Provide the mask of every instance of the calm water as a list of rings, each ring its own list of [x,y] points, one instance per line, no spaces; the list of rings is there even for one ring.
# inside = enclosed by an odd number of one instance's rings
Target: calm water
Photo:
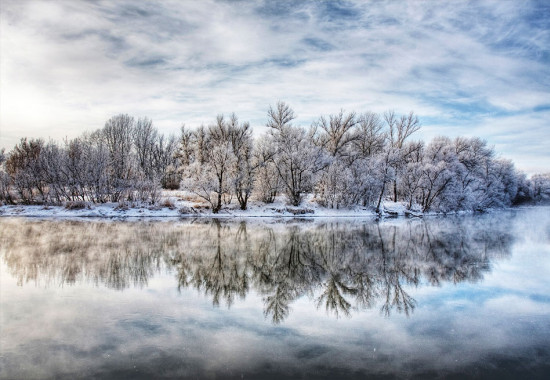
[[[258,220],[243,222],[195,220],[165,221],[73,221],[0,218],[0,378],[285,378],[550,378],[550,208],[535,208],[473,216],[381,221],[366,220],[308,221],[269,223]]]

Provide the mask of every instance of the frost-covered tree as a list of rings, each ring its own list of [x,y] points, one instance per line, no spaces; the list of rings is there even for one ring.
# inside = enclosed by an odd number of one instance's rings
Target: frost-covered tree
[[[448,211],[456,202],[455,193],[453,189],[457,167],[459,163],[450,139],[443,137],[437,137],[426,148],[422,169],[422,177],[420,185],[421,193],[420,203],[424,212],[434,208],[444,211]]]
[[[218,115],[216,124],[209,126],[207,130],[200,128],[196,131],[194,161],[184,169],[184,179],[182,183],[184,188],[189,191],[194,193],[208,202],[211,206],[214,213],[218,213],[222,206],[222,196],[227,193],[231,193],[232,175],[236,160],[233,150],[231,139],[231,128],[222,115]]]
[[[160,133],[157,137],[152,150],[152,164],[151,162],[152,172],[150,182],[158,183],[159,181],[163,188],[172,189],[178,188],[180,179],[177,175],[175,168],[177,164],[176,152],[177,148],[177,139],[173,134],[166,137]]]
[[[406,140],[414,133],[420,129],[420,123],[418,117],[411,111],[408,115],[404,115],[397,117],[393,111],[388,111],[383,115],[388,129],[389,146],[393,151],[394,158],[392,165],[396,175],[393,180],[393,199],[396,203],[398,199],[397,186],[397,179],[399,174],[406,164],[406,158],[404,155],[403,148]]]
[[[102,135],[105,140],[109,153],[113,181],[114,180],[118,182],[128,179],[132,174],[132,150],[134,138],[135,126],[134,118],[126,114],[120,114],[110,118],[106,123],[102,131]]]
[[[11,180],[9,175],[4,171],[6,158],[5,149],[1,148],[0,151],[0,203],[6,202],[11,204],[13,201],[10,190],[11,184]]]
[[[387,146],[385,151],[375,156],[372,162],[375,169],[376,177],[380,179],[377,183],[378,187],[375,191],[378,194],[375,211],[380,214],[382,201],[387,192],[390,182],[395,181],[396,173],[395,167],[397,166],[400,159],[399,151],[391,146]]]
[[[45,202],[50,203],[61,204],[64,200],[81,195],[79,194],[72,194],[69,192],[68,181],[69,178],[67,174],[66,167],[67,152],[54,142],[51,141],[44,145],[40,155],[41,170],[40,173],[42,180],[46,185],[47,190],[45,194]]]
[[[180,135],[173,154],[174,162],[166,168],[166,179],[163,185],[165,188],[172,189],[178,189],[182,180],[182,171],[190,165],[195,159],[195,132],[183,125],[180,129]]]
[[[457,137],[453,142],[456,154],[461,166],[456,172],[457,187],[454,189],[457,193],[457,208],[462,209],[480,209],[479,195],[482,178],[484,172],[483,168],[487,166],[494,156],[494,152],[491,148],[487,146],[487,142],[479,138],[473,138]]]
[[[508,160],[500,160],[488,160],[484,162],[474,190],[475,198],[475,208],[478,210],[484,210],[488,208],[497,208],[510,206],[517,193],[517,178],[514,166],[512,162]]]
[[[184,125],[183,124],[180,130],[180,135],[179,140],[174,156],[178,162],[178,165],[185,167],[195,160],[195,133]]]
[[[380,208],[379,202],[384,193],[382,189],[386,180],[391,173],[389,173],[389,167],[385,163],[386,156],[376,154],[369,157],[359,159],[354,162],[351,167],[352,173],[352,183],[349,187],[349,195],[350,199],[349,204],[353,204],[360,205],[364,207],[371,206]]]
[[[550,202],[550,173],[541,174],[533,175],[531,179],[532,193],[533,200],[537,202]]]
[[[137,161],[139,169],[146,179],[153,180],[155,176],[154,160],[154,153],[159,137],[158,130],[154,127],[151,119],[146,117],[138,119],[132,132],[133,138],[133,143],[136,154]]]
[[[244,123],[239,125],[237,117],[234,113],[229,120],[229,132],[234,158],[234,164],[232,176],[234,191],[241,209],[246,210],[248,202],[253,190],[254,179],[257,166],[253,161],[253,146],[252,131],[249,123]]]
[[[349,150],[347,149],[358,137],[354,130],[357,123],[356,113],[352,112],[346,115],[341,110],[339,114],[329,116],[328,121],[325,117],[321,117],[314,123],[314,127],[321,131],[319,138],[319,140],[323,147],[331,157],[343,156],[349,154]]]
[[[65,172],[68,191],[73,200],[77,198],[85,201],[88,194],[89,178],[88,165],[91,158],[86,156],[86,141],[80,138],[75,138],[75,139],[65,141],[65,149],[66,154],[65,159]]]
[[[35,202],[37,195],[42,203],[45,199],[46,184],[42,181],[40,155],[44,145],[44,141],[40,139],[30,139],[24,138],[14,148],[10,153],[5,163],[6,171],[11,178],[11,182],[15,188],[21,200],[26,203]]]
[[[83,166],[86,173],[86,181],[88,185],[89,196],[93,202],[100,203],[107,202],[111,196],[110,179],[109,166],[110,168],[110,154],[106,143],[101,135],[101,131],[97,131],[84,138],[85,143],[83,157]]]
[[[183,126],[178,147],[175,153],[183,180],[182,183],[185,189],[194,193],[211,204],[213,212],[217,213],[221,209],[223,197],[227,195],[229,200],[234,193],[242,210],[246,209],[248,201],[252,193],[256,168],[253,161],[253,144],[252,133],[249,123],[239,124],[237,116],[233,114],[226,120],[222,114],[217,117],[216,123],[206,128],[202,126],[194,131],[187,130]]]
[[[409,139],[421,126],[415,113],[398,116],[392,110],[380,115],[368,112],[359,115],[354,112],[322,116],[308,129],[293,125],[294,111],[283,101],[268,109],[267,133],[254,139],[249,123],[240,123],[234,114],[226,120],[221,114],[215,124],[193,130],[182,127],[179,139],[159,133],[150,119],[120,114],[109,119],[103,128],[62,143],[37,139],[23,139],[9,152],[0,151],[0,201],[4,203],[61,203],[65,201],[153,201],[158,198],[159,186],[174,189],[180,184],[209,202],[214,212],[219,212],[223,202],[227,204],[236,198],[241,209],[245,210],[252,195],[267,203],[273,202],[279,193],[285,193],[290,204],[299,205],[306,194],[313,194],[315,200],[326,207],[371,207],[380,213],[383,199],[406,202],[409,208],[420,207],[426,211],[482,210],[531,201],[543,201],[549,198],[548,175],[537,175],[529,179],[515,169],[511,161],[496,157],[494,149],[478,138],[437,138],[428,144]]]
[[[407,204],[408,209],[412,209],[413,205],[418,203],[419,195],[423,185],[423,176],[424,172],[423,163],[420,161],[413,161],[407,163],[400,177],[399,182],[400,193],[403,195],[404,199]]]
[[[255,142],[253,164],[256,168],[256,173],[254,185],[254,190],[260,200],[265,203],[273,203],[281,188],[280,178],[273,159],[276,153],[277,148],[274,143],[274,140],[269,136],[263,135],[256,139]]]
[[[352,141],[355,155],[361,158],[371,157],[371,156],[382,152],[385,146],[387,136],[383,129],[383,123],[378,113],[367,112],[359,116],[356,132],[356,138]]]
[[[348,193],[352,174],[349,167],[354,158],[352,143],[359,137],[354,128],[357,124],[357,119],[354,111],[346,115],[341,110],[340,113],[335,115],[330,115],[328,119],[321,117],[313,124],[313,128],[319,132],[319,137],[314,141],[326,152],[327,160],[326,166],[319,174],[315,188],[316,196],[321,204],[333,208],[348,205],[349,200]]]
[[[353,118],[356,113],[351,113],[344,117],[342,113],[338,115],[330,117],[332,128],[321,128],[328,131],[322,141],[332,141],[332,143],[323,145],[336,147],[327,152],[330,163],[319,178],[316,187],[316,197],[322,205],[334,207],[360,205],[376,207],[378,199],[382,200],[385,190],[384,178],[388,178],[394,171],[384,162],[391,157],[382,153],[386,152],[387,133],[383,129],[383,124],[379,114],[368,112]],[[316,125],[323,125],[319,121]],[[333,135],[335,138],[326,138]]]
[[[347,206],[352,203],[352,199],[349,195],[353,190],[354,180],[353,182],[351,169],[345,165],[341,160],[335,159],[324,169],[317,182],[316,187],[316,196],[320,204],[325,207],[334,208],[339,208],[343,206]]]
[[[273,159],[274,164],[290,204],[297,206],[301,203],[304,194],[312,191],[315,183],[315,176],[327,163],[323,149],[314,143],[316,136],[313,128],[308,131],[302,128],[291,125],[291,121],[296,117],[290,107],[283,102],[279,102],[274,110],[271,106],[268,112],[268,121],[267,125],[270,129],[270,137],[276,147],[276,153]]]

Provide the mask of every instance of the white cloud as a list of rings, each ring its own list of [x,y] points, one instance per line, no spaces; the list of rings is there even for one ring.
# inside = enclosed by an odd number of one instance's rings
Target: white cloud
[[[538,119],[537,129],[546,130],[546,125],[533,109],[548,106],[550,78],[547,59],[550,37],[547,24],[531,22],[537,3],[491,2],[474,3],[376,2],[339,3],[331,2],[252,2],[188,1],[136,2],[11,1],[3,1],[1,10],[0,121],[0,145],[9,148],[22,136],[51,137],[77,136],[83,131],[101,127],[107,118],[120,112],[152,117],[163,132],[176,132],[182,122],[192,126],[213,121],[216,114],[234,112],[257,127],[264,124],[267,107],[280,99],[289,102],[299,116],[297,122],[306,125],[322,114],[337,112],[341,109],[358,111],[394,109],[398,112],[417,112],[428,131],[437,127],[442,135],[455,130],[462,135],[481,130],[489,141],[498,137],[479,126],[497,123],[510,112],[521,114],[518,118],[528,123]],[[541,171],[550,167],[550,156],[524,158],[536,164],[517,165],[528,170]],[[529,144],[533,137],[528,130],[518,134],[519,142]],[[503,155],[518,155],[504,146]]]

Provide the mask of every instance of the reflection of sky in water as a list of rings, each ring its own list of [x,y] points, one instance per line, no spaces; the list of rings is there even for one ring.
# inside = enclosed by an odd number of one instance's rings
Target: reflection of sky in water
[[[425,221],[396,221],[380,223],[355,221],[325,225],[321,222],[298,225],[298,242],[316,254],[302,256],[309,263],[325,262],[320,270],[300,272],[291,284],[301,290],[288,306],[288,315],[276,325],[266,310],[266,299],[274,290],[251,275],[243,297],[236,293],[229,308],[223,296],[218,307],[212,306],[213,296],[203,285],[198,292],[193,280],[211,266],[217,247],[211,240],[220,236],[223,249],[240,247],[237,224],[223,224],[220,230],[208,223],[132,223],[60,222],[1,220],[0,335],[0,378],[27,377],[97,377],[132,378],[193,376],[246,378],[290,376],[363,378],[365,374],[407,377],[447,375],[504,378],[508,377],[545,378],[550,368],[550,271],[549,210],[542,208],[463,218],[436,218]],[[415,302],[416,307],[408,316],[394,307],[387,317],[381,310],[384,304],[384,287],[378,286],[378,294],[367,308],[358,306],[354,294],[344,297],[352,304],[349,315],[336,318],[333,310],[319,303],[329,271],[349,286],[349,273],[367,267],[376,282],[384,277],[384,265],[403,270],[401,281],[419,271],[418,286],[403,280],[403,289]],[[267,262],[273,267],[278,266],[272,252],[286,252],[283,247],[295,225],[255,226],[249,223],[243,238],[254,249],[245,256],[228,251],[238,278],[245,268]],[[409,233],[430,229],[429,240],[438,253],[436,266],[428,248],[403,256]],[[477,252],[469,256],[443,250],[457,247],[444,241],[455,239]],[[266,247],[267,227],[276,237],[270,256],[258,260],[258,252]],[[326,250],[329,238],[339,239],[345,257]],[[182,262],[188,267],[188,285],[177,287]],[[372,247],[367,260],[353,256],[362,243]],[[36,226],[54,236],[33,237]],[[373,241],[356,240],[360,230],[372,237]],[[106,268],[123,271],[116,282]],[[387,260],[381,260],[380,243],[387,249]],[[450,264],[463,266],[459,279]],[[133,286],[135,278],[146,278],[146,282]],[[135,256],[136,247],[142,247],[146,253]],[[444,274],[430,278],[428,274],[436,270]],[[435,277],[441,279],[439,285],[430,285]],[[202,239],[185,240],[197,233]],[[78,233],[71,242],[71,231]],[[341,230],[356,231],[345,235]],[[131,269],[138,262],[143,266]]]

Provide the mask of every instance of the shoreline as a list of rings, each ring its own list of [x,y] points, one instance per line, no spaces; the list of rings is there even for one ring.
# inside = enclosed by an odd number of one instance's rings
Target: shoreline
[[[323,207],[311,196],[306,197],[300,206],[291,206],[287,204],[284,196],[277,197],[275,202],[268,204],[255,200],[249,202],[247,210],[241,210],[236,203],[227,204],[215,215],[206,204],[188,196],[184,191],[164,191],[161,200],[154,205],[137,202],[111,202],[99,204],[87,202],[73,202],[62,205],[0,205],[0,218],[14,217],[44,219],[103,219],[107,220],[144,219],[150,220],[169,219],[173,220],[182,219],[214,219],[237,220],[248,219],[265,220],[318,219],[363,219],[374,220],[417,219],[427,217],[435,217],[479,214],[533,207],[548,206],[548,204],[526,204],[503,208],[494,208],[479,212],[471,210],[465,210],[449,212],[421,212],[419,206],[413,206],[411,211],[405,202],[395,202],[386,200],[382,204],[382,213],[376,213],[372,208],[357,206],[336,209]]]
[[[264,220],[271,219],[287,220],[294,219],[368,219],[372,220],[383,219],[419,219],[425,217],[460,215],[470,215],[476,213],[472,211],[459,211],[450,213],[432,212],[425,213],[407,210],[401,203],[388,202],[384,207],[384,211],[379,214],[371,210],[362,208],[348,209],[329,209],[318,206],[312,209],[308,205],[301,207],[293,207],[287,206],[279,207],[271,205],[264,207],[254,205],[247,210],[233,209],[222,209],[219,213],[215,214],[208,209],[196,209],[186,205],[184,206],[188,212],[181,212],[181,207],[177,208],[142,206],[131,207],[123,209],[117,209],[117,204],[90,205],[82,209],[68,209],[62,206],[26,205],[6,205],[0,206],[0,218],[11,218],[62,219],[76,219],[147,219],[151,220],[160,219],[225,219],[229,220],[250,219]],[[499,209],[500,210],[509,210],[515,208]]]

